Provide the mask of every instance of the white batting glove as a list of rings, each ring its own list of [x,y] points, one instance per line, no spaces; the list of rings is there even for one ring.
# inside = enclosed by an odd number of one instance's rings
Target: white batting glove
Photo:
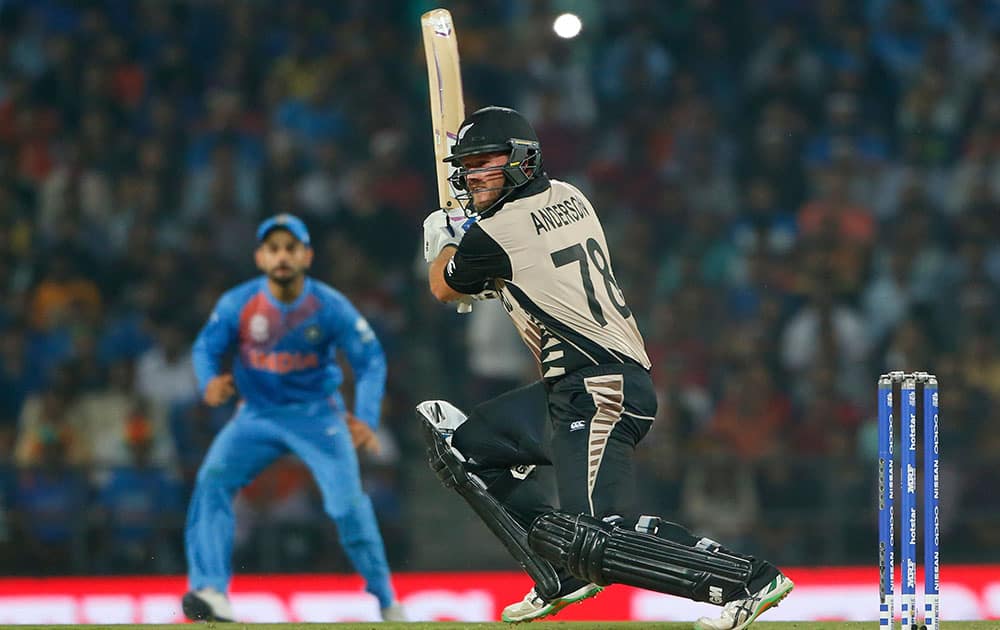
[[[424,247],[424,260],[429,263],[433,262],[444,247],[451,245],[456,247],[469,227],[475,223],[476,216],[468,217],[462,209],[458,208],[450,210],[436,210],[430,213],[423,223]]]

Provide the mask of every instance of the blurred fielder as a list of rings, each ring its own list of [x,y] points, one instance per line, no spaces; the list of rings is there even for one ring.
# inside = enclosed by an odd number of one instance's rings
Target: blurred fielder
[[[540,381],[477,405],[468,417],[446,401],[425,401],[418,406],[428,442],[430,464],[445,485],[458,491],[532,577],[536,585],[523,600],[503,609],[504,622],[528,621],[554,614],[567,605],[599,593],[603,585],[618,582],[723,606],[720,618],[699,618],[695,627],[704,630],[742,630],[791,591],[794,584],[769,562],[732,551],[658,516],[639,513],[633,507],[634,448],[648,431],[657,409],[644,342],[613,273],[609,249],[594,207],[576,187],[545,176],[539,140],[530,124],[515,110],[488,106],[463,120],[448,161],[458,167],[451,181],[474,213],[434,211],[424,222],[424,247],[431,291],[441,302],[494,291],[540,367]]]
[[[185,615],[192,620],[231,621],[235,618],[227,594],[230,579],[234,528],[232,504],[235,493],[277,458],[291,451],[312,471],[322,495],[325,512],[335,521],[343,549],[378,601],[383,620],[406,620],[401,606],[396,602],[380,533],[369,497],[363,492],[355,448],[378,450],[376,434],[387,370],[382,349],[368,323],[339,291],[305,275],[314,257],[306,224],[294,216],[282,214],[265,220],[257,230],[256,264],[264,274],[223,294],[193,347],[194,366],[205,403],[217,407],[238,393],[241,399],[234,417],[216,436],[199,471],[188,512],[185,539],[190,591],[181,600]],[[335,357],[338,348],[345,354],[355,377],[354,413],[348,411],[338,390],[343,378]],[[221,373],[223,357],[235,349],[232,373]]]

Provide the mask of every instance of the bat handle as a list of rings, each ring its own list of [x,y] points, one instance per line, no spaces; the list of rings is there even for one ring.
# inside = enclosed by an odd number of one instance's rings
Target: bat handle
[[[462,299],[457,305],[457,313],[464,314],[472,312],[472,303],[466,299]]]

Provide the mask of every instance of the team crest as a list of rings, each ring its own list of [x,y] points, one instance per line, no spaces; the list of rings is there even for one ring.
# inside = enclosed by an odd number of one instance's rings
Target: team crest
[[[304,332],[305,339],[310,343],[316,343],[320,341],[321,335],[321,330],[318,325],[314,325],[307,326]]]
[[[249,323],[249,333],[252,340],[256,342],[263,342],[267,340],[269,336],[269,322],[266,316],[258,313],[252,316]]]

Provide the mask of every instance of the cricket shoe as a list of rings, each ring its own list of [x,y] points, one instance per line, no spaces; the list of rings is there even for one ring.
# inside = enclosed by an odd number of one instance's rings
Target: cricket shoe
[[[774,607],[791,592],[795,583],[780,573],[761,589],[747,598],[734,600],[724,605],[720,617],[715,619],[707,617],[700,618],[695,624],[695,630],[743,630],[748,627],[764,612],[770,608]]]
[[[591,583],[584,583],[580,580],[573,578],[567,582],[562,590],[568,590],[565,594],[547,601],[538,596],[534,588],[527,593],[523,600],[507,606],[502,613],[502,621],[509,623],[518,623],[536,620],[553,615],[569,605],[597,595],[602,591],[604,587]]]
[[[409,621],[404,608],[399,602],[394,602],[387,607],[380,609],[382,621],[403,622]]]
[[[186,593],[182,599],[182,609],[186,617],[192,621],[234,622],[234,616],[231,604],[227,596],[213,588],[209,587]]]

